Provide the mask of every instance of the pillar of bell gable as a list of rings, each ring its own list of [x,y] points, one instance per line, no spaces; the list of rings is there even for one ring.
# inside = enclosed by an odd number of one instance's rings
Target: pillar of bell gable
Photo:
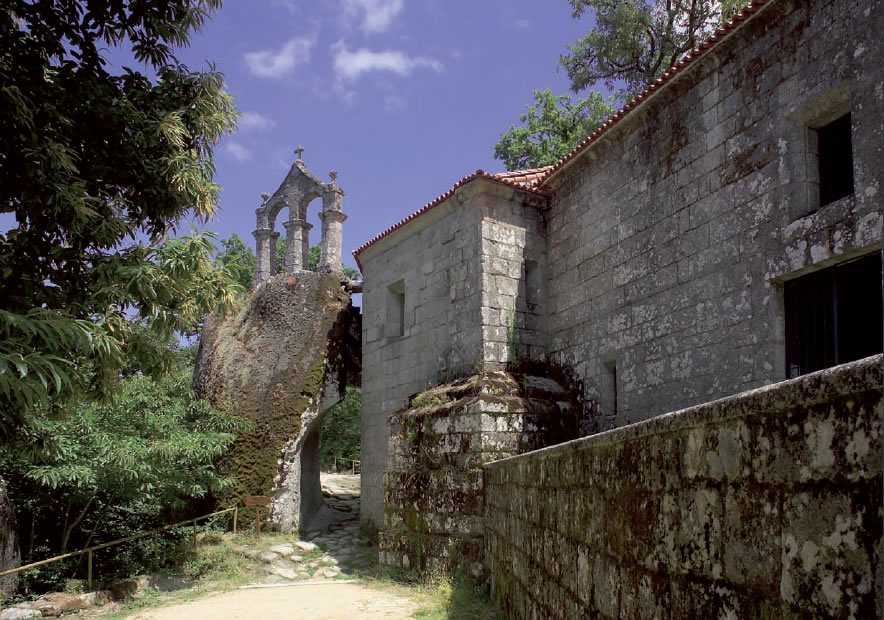
[[[323,208],[319,215],[322,225],[322,235],[319,270],[341,273],[342,239],[342,223],[348,218],[342,211],[342,198],[344,194],[343,190],[336,185],[337,171],[330,172],[331,182],[325,186],[323,194]]]
[[[278,259],[276,250],[281,233],[275,231],[270,234],[270,277],[273,277],[279,270]]]
[[[285,221],[284,226],[287,233],[287,241],[285,261],[285,273],[288,274],[304,271],[306,262],[304,252],[304,245],[310,226],[302,218]]]
[[[267,228],[260,228],[252,232],[256,242],[256,263],[254,283],[257,285],[267,281],[272,275],[271,271],[272,267],[271,241],[274,230]]]
[[[318,214],[322,222],[322,239],[319,270],[341,273],[342,233],[342,223],[347,219],[346,215],[339,211],[323,211]]]

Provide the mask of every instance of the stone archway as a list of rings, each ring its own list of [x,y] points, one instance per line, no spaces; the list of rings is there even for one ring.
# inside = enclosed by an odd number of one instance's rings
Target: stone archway
[[[342,225],[347,216],[342,212],[342,199],[344,192],[337,184],[337,171],[330,172],[330,181],[324,184],[306,167],[302,159],[303,147],[296,150],[298,157],[286,177],[273,195],[263,195],[263,203],[256,211],[256,228],[253,234],[256,240],[256,271],[254,281],[255,285],[266,282],[275,272],[274,258],[276,241],[280,234],[275,231],[276,218],[283,209],[288,209],[288,219],[283,223],[286,233],[285,273],[289,275],[307,270],[307,262],[309,254],[309,232],[312,227],[307,221],[307,207],[316,198],[322,198],[322,207],[319,215],[322,225],[319,271],[341,273]]]
[[[329,410],[341,401],[338,383],[326,380],[319,398],[312,400],[301,416],[301,432],[284,446],[278,477],[274,482],[273,501],[271,512],[273,525],[283,531],[295,531],[305,526],[323,505],[323,500],[320,479],[319,448],[322,423]]]

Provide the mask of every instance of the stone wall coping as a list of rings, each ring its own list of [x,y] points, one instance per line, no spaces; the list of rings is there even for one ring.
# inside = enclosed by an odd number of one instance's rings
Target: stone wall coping
[[[740,418],[759,413],[768,413],[801,405],[812,405],[831,401],[837,398],[870,391],[881,392],[884,387],[884,355],[878,354],[866,358],[729,396],[658,416],[654,418],[530,452],[485,464],[483,468],[489,468],[519,460],[620,443],[654,435],[665,434]]]

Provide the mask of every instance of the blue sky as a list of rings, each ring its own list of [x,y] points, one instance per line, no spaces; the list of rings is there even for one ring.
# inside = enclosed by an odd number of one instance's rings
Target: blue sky
[[[383,229],[426,204],[464,176],[480,168],[493,172],[504,168],[491,156],[500,132],[518,120],[534,89],[550,88],[557,94],[568,90],[567,76],[556,68],[559,55],[590,27],[587,19],[573,20],[566,0],[544,2],[521,0],[230,0],[178,56],[194,70],[214,61],[242,113],[237,133],[223,138],[216,151],[217,180],[223,187],[220,214],[206,227],[224,237],[236,232],[250,245],[261,192],[274,192],[294,161],[294,148],[303,144],[305,164],[324,181],[331,170],[339,171],[338,183],[347,192],[342,205],[349,218],[344,224],[344,263],[355,266],[350,252]],[[316,226],[310,242],[318,242],[318,200],[310,205],[310,218]],[[283,233],[284,211],[275,228]]]

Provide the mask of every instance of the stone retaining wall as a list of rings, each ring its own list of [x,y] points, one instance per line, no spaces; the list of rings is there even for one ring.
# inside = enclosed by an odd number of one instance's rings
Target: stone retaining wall
[[[485,465],[485,561],[494,594],[510,615],[519,618],[682,618],[695,617],[760,618],[765,617],[882,618],[882,359],[879,355],[546,449]]]
[[[390,421],[390,455],[385,477],[384,528],[378,537],[381,565],[434,573],[451,573],[460,568],[480,578],[483,574],[483,534],[485,530],[482,464],[558,443],[576,436],[578,419],[567,392],[556,382],[545,378],[492,371],[434,388],[411,398],[407,408],[392,415]]]

